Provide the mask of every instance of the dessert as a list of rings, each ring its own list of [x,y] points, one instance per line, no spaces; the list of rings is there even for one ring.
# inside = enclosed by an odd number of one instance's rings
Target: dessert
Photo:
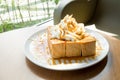
[[[66,57],[81,56],[88,56],[95,55],[96,47],[96,39],[92,36],[87,33],[86,32],[84,28],[84,24],[83,23],[79,23],[79,25],[74,18],[72,16],[66,15],[61,21],[58,25],[53,26],[49,26],[47,31],[49,32],[47,32],[48,36],[48,44],[50,51],[51,56],[54,58]]]

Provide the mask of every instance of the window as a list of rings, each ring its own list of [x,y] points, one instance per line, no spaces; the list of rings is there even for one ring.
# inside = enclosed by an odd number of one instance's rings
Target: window
[[[0,0],[0,32],[3,32],[19,28],[25,27],[27,26],[31,26],[37,23],[40,23],[44,21],[53,17],[53,13],[54,9],[57,4],[59,0]]]

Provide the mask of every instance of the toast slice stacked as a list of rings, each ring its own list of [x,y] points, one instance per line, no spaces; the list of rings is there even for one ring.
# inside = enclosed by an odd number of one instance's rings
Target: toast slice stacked
[[[54,58],[68,57],[79,56],[88,56],[95,55],[96,49],[96,39],[93,37],[89,35],[84,37],[84,38],[78,41],[72,41],[66,40],[56,39],[52,38],[52,34],[49,32],[52,30],[49,30],[53,27],[49,26],[47,30],[48,36],[48,44],[51,56]]]

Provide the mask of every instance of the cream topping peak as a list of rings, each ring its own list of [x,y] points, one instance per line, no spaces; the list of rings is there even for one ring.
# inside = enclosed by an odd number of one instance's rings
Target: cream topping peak
[[[83,39],[83,38],[85,34],[84,24],[83,23],[79,23],[79,25],[76,20],[74,20],[76,19],[72,17],[72,14],[71,16],[67,15],[64,17],[64,20],[63,18],[59,24],[54,26],[54,27],[51,28],[51,32],[52,38],[55,38],[63,40],[75,41]]]

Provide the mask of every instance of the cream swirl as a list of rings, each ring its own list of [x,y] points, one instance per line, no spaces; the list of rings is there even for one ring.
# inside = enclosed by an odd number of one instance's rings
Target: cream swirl
[[[59,24],[54,26],[54,27],[51,28],[51,32],[52,38],[55,38],[63,40],[76,41],[83,39],[85,34],[84,24],[83,23],[79,23],[79,25],[74,18],[72,16],[66,15],[64,18],[64,20],[63,18]]]

